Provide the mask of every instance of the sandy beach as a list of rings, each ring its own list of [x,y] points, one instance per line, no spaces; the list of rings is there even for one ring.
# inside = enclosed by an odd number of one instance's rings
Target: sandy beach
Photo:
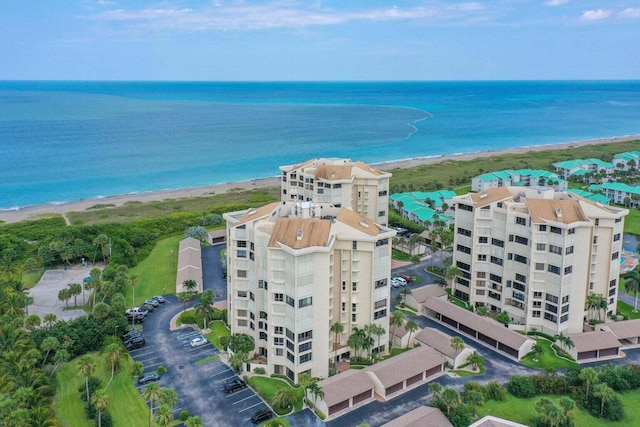
[[[112,196],[100,198],[75,201],[61,204],[48,204],[32,206],[19,209],[0,211],[0,221],[7,223],[17,222],[33,217],[50,214],[59,214],[63,215],[68,212],[83,211],[97,204],[107,204],[119,206],[132,201],[147,202],[205,196],[224,193],[232,189],[250,189],[280,185],[279,175],[240,182],[232,182],[202,187],[193,187],[174,190]],[[555,144],[534,146],[500,150],[492,150],[474,153],[467,153],[429,157],[420,157],[375,163],[372,164],[382,170],[389,170],[397,168],[409,168],[422,165],[433,164],[449,160],[456,160],[461,161],[504,154],[513,154],[564,149],[584,145],[594,145],[630,141],[640,139],[640,135],[627,136],[580,141],[566,142]]]

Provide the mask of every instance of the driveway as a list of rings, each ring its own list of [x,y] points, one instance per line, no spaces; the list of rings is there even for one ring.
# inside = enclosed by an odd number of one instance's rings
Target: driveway
[[[202,418],[206,427],[251,426],[250,417],[255,411],[267,408],[266,404],[249,388],[228,395],[223,392],[224,381],[237,377],[219,358],[197,366],[197,362],[212,356],[219,356],[220,352],[210,343],[194,348],[189,345],[193,338],[201,336],[199,332],[190,327],[180,328],[173,331],[169,330],[170,321],[173,316],[182,310],[182,306],[173,295],[167,295],[165,304],[161,304],[154,312],[148,314],[143,326],[143,332],[146,342],[145,347],[130,352],[133,359],[144,364],[145,372],[155,370],[160,364],[168,370],[160,380],[161,387],[171,387],[176,390],[179,400],[173,412],[176,419],[181,411],[186,410],[191,414]],[[143,394],[145,385],[137,387]],[[195,304],[195,298],[189,305]]]
[[[205,290],[209,289],[213,290],[217,300],[227,300],[227,284],[226,280],[222,275],[223,270],[220,260],[220,252],[226,248],[226,244],[218,244],[216,245],[202,247],[203,284]]]

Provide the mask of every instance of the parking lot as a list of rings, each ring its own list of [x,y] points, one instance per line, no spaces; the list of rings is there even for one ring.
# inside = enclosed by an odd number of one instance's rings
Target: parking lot
[[[129,352],[134,360],[142,362],[146,372],[152,371],[162,364],[168,371],[159,380],[160,387],[173,387],[176,391],[180,400],[174,409],[174,418],[178,418],[180,411],[187,410],[190,414],[201,417],[206,427],[251,426],[250,417],[257,411],[268,407],[249,387],[227,395],[223,390],[224,382],[237,377],[232,370],[219,359],[212,360],[199,366],[195,363],[212,356],[219,356],[220,352],[210,342],[192,349],[191,340],[202,335],[192,328],[183,328],[173,331],[169,330],[170,318],[182,309],[182,305],[177,302],[175,297],[169,296],[166,303],[148,315],[143,325],[143,332],[146,343],[145,347]],[[135,383],[142,394],[146,386],[139,386]]]

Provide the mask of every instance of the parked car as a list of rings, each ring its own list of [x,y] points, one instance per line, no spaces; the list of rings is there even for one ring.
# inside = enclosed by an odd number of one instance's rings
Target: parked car
[[[398,279],[397,281],[394,277],[394,279],[391,279],[391,286],[395,287],[393,288],[398,288],[402,285]]]
[[[153,299],[159,302],[160,303],[165,303],[166,299],[163,296],[157,295],[152,298]]]
[[[258,424],[269,419],[273,417],[273,413],[268,409],[264,409],[258,411],[253,414],[251,418],[251,422],[254,424]]]
[[[206,345],[208,342],[209,341],[205,338],[201,336],[202,337],[199,337],[192,339],[190,344],[192,348],[193,347],[200,347],[198,346]]]
[[[148,314],[148,311],[143,309],[140,307],[134,307],[130,309],[127,309],[125,313],[128,315],[129,314],[142,314],[144,315]]]
[[[158,373],[154,372],[150,372],[144,374],[138,378],[138,384],[146,384],[150,382],[160,381],[160,376]]]
[[[127,314],[127,319],[130,323],[132,321],[135,323],[143,323],[145,319],[145,315],[140,313],[130,313],[132,314]]]
[[[398,282],[400,286],[405,286],[407,285],[407,281],[404,278],[400,277],[395,277],[392,279],[392,283],[394,281]]]
[[[226,394],[232,393],[236,391],[241,390],[247,387],[245,382],[237,378],[227,381],[224,386],[224,390]]]
[[[151,299],[145,300],[145,302],[144,303],[152,306],[155,307],[159,306],[160,302],[152,298]]]
[[[155,306],[145,303],[140,307],[141,310],[145,310],[149,312],[152,312],[155,308]]]
[[[136,349],[144,347],[145,343],[146,343],[143,337],[136,337],[124,343],[125,348],[130,351]]]
[[[143,335],[142,334],[138,329],[132,328],[124,334],[123,333],[122,339],[124,343],[134,337],[140,337]]]
[[[412,276],[406,275],[399,276],[407,282],[407,284],[412,284],[414,282],[414,278]]]

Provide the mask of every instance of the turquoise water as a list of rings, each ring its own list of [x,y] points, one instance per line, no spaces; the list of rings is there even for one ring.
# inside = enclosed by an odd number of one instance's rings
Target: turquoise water
[[[640,81],[584,82],[415,82],[317,83],[103,82],[0,82],[0,209],[120,194],[204,185],[278,175],[278,166],[323,156],[344,157],[371,162],[556,143],[640,133]]]

